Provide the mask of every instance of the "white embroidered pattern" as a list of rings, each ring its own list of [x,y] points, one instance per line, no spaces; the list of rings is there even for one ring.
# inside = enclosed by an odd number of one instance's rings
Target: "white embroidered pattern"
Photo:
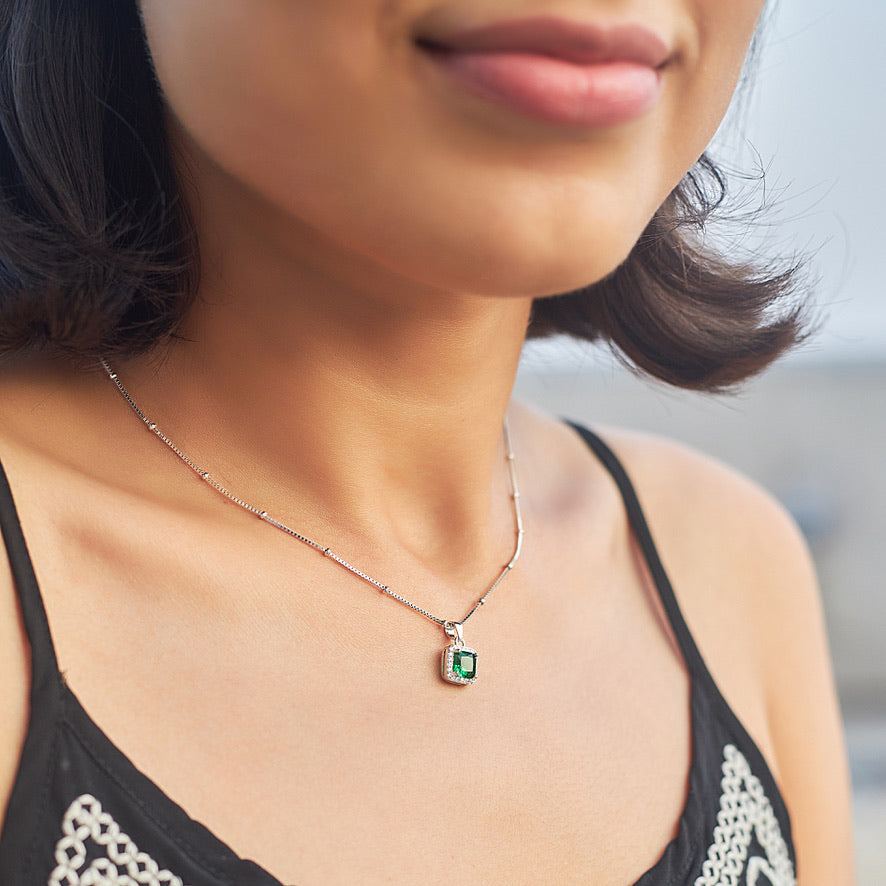
[[[161,870],[155,861],[139,849],[93,796],[84,793],[74,801],[65,814],[62,825],[63,837],[56,843],[55,860],[57,865],[50,876],[47,886],[183,886],[182,880],[167,870]],[[96,856],[88,863],[91,854]]]
[[[730,744],[724,747],[723,777],[721,781],[722,792],[713,843],[710,848],[700,876],[696,880],[694,886],[739,886],[743,881],[749,886],[797,886],[793,866],[775,814],[758,778],[754,776],[746,759],[736,747]],[[750,843],[755,836],[766,857],[753,856],[748,858]],[[746,880],[740,879],[746,873]]]

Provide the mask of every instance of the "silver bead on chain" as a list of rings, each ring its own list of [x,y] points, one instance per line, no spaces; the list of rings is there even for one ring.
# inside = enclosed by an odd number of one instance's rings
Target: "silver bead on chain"
[[[351,573],[394,599],[441,626],[456,624],[463,625],[484,603],[515,565],[521,553],[524,532],[515,467],[515,462],[507,420],[502,424],[514,516],[516,539],[513,554],[496,579],[459,622],[438,617],[392,590],[386,585],[368,575],[334,553],[330,548],[299,533],[269,515],[266,511],[252,505],[234,495],[184,453],[137,405],[106,360],[102,358],[101,365],[131,408],[148,428],[182,461],[206,483],[235,504],[258,517],[265,522],[295,539],[313,548]]]

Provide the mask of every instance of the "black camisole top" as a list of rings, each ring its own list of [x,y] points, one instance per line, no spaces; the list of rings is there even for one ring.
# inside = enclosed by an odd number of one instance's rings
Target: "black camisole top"
[[[240,858],[133,765],[89,717],[59,672],[44,606],[6,477],[0,468],[0,522],[31,651],[32,678],[29,722],[19,768],[0,835],[0,885],[5,886],[283,886],[280,882],[254,862]],[[719,691],[689,631],[655,547],[633,486],[619,461],[603,441],[587,429],[575,427],[612,476],[621,493],[634,534],[643,553],[685,661],[691,680],[691,731],[693,747],[688,796],[680,818],[678,832],[656,864],[635,883],[640,886],[795,886],[795,860],[789,818],[781,795],[763,756]],[[542,870],[532,872],[534,882],[551,883]],[[644,802],[642,797],[625,797],[625,805]]]

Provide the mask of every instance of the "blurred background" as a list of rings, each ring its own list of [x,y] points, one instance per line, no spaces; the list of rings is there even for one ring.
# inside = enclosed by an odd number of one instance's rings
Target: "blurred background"
[[[886,294],[882,266],[886,236],[886,146],[886,50],[886,4],[881,0],[777,0],[768,10],[758,52],[748,69],[748,82],[714,143],[713,156],[744,175],[736,176],[735,205],[748,211],[767,206],[762,225],[728,225],[712,234],[728,245],[775,255],[810,254],[820,330],[805,346],[732,396],[685,394],[633,377],[604,350],[559,340],[528,346],[518,379],[517,394],[547,411],[594,425],[613,424],[667,434],[731,463],[769,489],[789,508],[805,533],[817,561],[848,742],[853,778],[856,849],[860,886],[886,885],[886,465]]]

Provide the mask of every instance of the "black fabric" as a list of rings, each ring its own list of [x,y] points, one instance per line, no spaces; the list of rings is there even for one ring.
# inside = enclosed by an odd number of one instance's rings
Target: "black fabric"
[[[106,877],[105,886],[125,883],[124,874],[151,886],[281,886],[280,882],[251,861],[243,860],[177,805],[127,759],[88,716],[59,673],[43,603],[6,477],[0,466],[0,523],[17,591],[32,657],[31,714],[20,766],[0,837],[0,885],[5,886],[53,886],[77,882],[64,876],[66,858],[80,876],[93,863]],[[634,489],[619,461],[602,440],[587,429],[573,426],[609,471],[622,494],[630,523],[643,553],[686,662],[691,679],[692,758],[687,801],[679,822],[679,830],[656,865],[640,878],[634,886],[682,886],[686,884],[747,884],[747,870],[736,878],[719,880],[717,858],[727,862],[729,843],[714,833],[753,792],[746,784],[723,818],[724,756],[736,751],[748,764],[771,809],[787,850],[788,868],[793,865],[790,824],[781,795],[759,750],[721,695],[697,649],[660,560]],[[749,853],[765,857],[766,847],[757,843],[763,832],[752,830]],[[778,886],[794,881],[764,872],[761,882]]]

